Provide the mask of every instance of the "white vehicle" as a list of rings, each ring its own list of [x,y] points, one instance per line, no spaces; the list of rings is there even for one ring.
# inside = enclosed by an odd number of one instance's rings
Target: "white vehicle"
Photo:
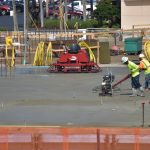
[[[73,3],[70,3],[66,6],[72,7],[73,4],[73,7],[79,10],[83,11],[83,5],[81,1],[73,1]],[[91,9],[91,5],[90,4],[86,4],[86,10],[90,11],[89,10]],[[94,6],[93,4],[93,10],[97,9],[96,8],[95,4]]]
[[[79,41],[83,41],[87,39],[86,33],[87,31],[87,29],[78,29],[77,33],[83,33],[83,36],[78,39]]]

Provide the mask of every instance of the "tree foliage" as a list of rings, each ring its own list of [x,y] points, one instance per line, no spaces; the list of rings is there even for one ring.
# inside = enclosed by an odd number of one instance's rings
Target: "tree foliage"
[[[108,25],[108,27],[113,27],[111,26],[118,24],[116,23],[120,24],[120,7],[118,5],[114,5],[112,2],[112,0],[100,0],[97,5],[97,9],[94,11],[93,15],[98,21],[99,19],[99,22],[101,26]]]
[[[83,29],[86,28],[93,28],[98,26],[98,21],[94,19],[92,19],[85,21],[79,19],[75,19],[73,20],[69,20],[65,23],[67,23],[67,29],[76,29],[75,24],[78,23],[77,28]],[[60,20],[56,19],[46,19],[44,22],[44,27],[48,29],[59,29],[60,27]]]

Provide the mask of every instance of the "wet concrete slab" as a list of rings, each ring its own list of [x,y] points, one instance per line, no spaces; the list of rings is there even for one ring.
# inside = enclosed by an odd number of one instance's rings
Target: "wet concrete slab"
[[[131,94],[131,90],[130,79],[118,86],[119,87],[113,91],[113,96],[99,96],[99,91],[95,92],[92,89],[101,84],[103,75],[104,75],[110,72],[115,75],[115,79],[114,83],[116,82],[129,73],[126,67],[118,65],[110,65],[108,66],[103,66],[103,71],[99,73],[71,73],[67,74],[61,73],[57,74],[53,73],[47,73],[45,67],[16,67],[15,71],[10,76],[4,77],[6,76],[0,77],[0,125],[41,125],[64,126],[115,126],[115,127],[119,126],[134,127],[141,126],[142,122],[142,102],[145,102],[145,121],[144,123],[145,127],[148,127],[150,123],[150,116],[149,118],[150,110],[150,106],[149,102],[150,100],[150,96],[149,91],[145,93],[145,97],[129,97],[129,94]],[[144,82],[144,76],[142,72],[140,78],[142,85]]]

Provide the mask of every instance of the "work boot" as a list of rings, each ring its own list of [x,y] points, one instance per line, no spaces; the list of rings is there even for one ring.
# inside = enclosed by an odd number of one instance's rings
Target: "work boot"
[[[144,90],[145,89],[141,86],[139,89],[140,93],[138,96],[145,97]]]
[[[132,88],[132,94],[128,96],[133,97],[137,96],[137,90],[134,88]]]

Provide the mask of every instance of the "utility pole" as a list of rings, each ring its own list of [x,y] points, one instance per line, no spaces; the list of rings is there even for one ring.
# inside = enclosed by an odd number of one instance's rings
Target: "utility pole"
[[[48,13],[49,9],[48,11],[49,7],[48,9],[49,0],[46,0],[46,17],[50,16],[49,15]]]
[[[13,9],[13,17],[14,27],[14,31],[18,31],[18,24],[16,12],[16,7],[15,0],[12,1]]]
[[[90,0],[91,10],[91,18],[93,18],[93,0]]]
[[[71,10],[72,8],[72,13],[74,13],[74,0],[72,0],[71,7],[72,7]],[[71,19],[74,19],[74,15],[73,16],[72,14]]]
[[[40,0],[40,15],[41,27],[42,29],[44,26],[44,20],[43,9],[42,0]]]
[[[27,20],[28,6],[28,1],[26,0],[24,0],[24,57],[23,62],[24,66],[26,63],[26,59],[27,47]]]
[[[64,13],[63,9],[62,0],[60,0],[59,12],[61,13],[59,14],[60,20],[60,31],[64,30],[63,29],[63,23],[64,17],[63,19],[64,14],[63,11]]]
[[[67,4],[67,0],[64,0],[65,13],[64,18],[65,16],[65,20],[67,23],[68,19],[68,9]]]
[[[83,0],[83,21],[86,21],[86,0]]]

